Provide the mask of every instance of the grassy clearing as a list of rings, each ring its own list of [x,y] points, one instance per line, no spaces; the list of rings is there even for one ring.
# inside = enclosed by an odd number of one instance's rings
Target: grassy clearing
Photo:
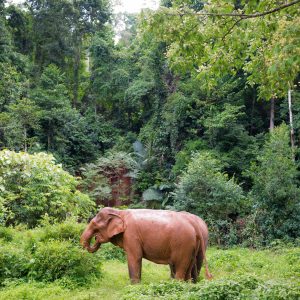
[[[214,281],[216,282],[223,279],[242,276],[252,276],[266,282],[277,282],[291,285],[295,288],[300,290],[300,248],[283,248],[259,251],[240,248],[226,250],[222,250],[211,248],[208,252],[208,256],[210,269],[214,276]],[[57,283],[46,284],[33,282],[29,283],[13,283],[0,290],[0,299],[26,299],[30,300],[51,299],[81,300],[96,299],[105,299],[109,300],[120,299],[128,288],[129,282],[126,263],[118,261],[103,261],[103,267],[104,275],[102,279],[96,279],[95,284],[89,287],[70,289],[64,287]],[[167,266],[157,265],[144,260],[143,264],[142,283],[144,287],[150,284],[157,284],[164,281],[170,282],[169,275],[169,271]],[[203,274],[202,272],[198,285],[204,285],[207,283],[203,279]],[[144,299],[155,299],[156,297],[147,296],[149,297]],[[140,299],[138,297],[129,299]],[[192,284],[189,285],[193,288]]]

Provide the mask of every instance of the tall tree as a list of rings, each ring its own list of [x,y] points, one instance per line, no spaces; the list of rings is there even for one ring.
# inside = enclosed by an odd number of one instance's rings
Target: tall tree
[[[42,74],[37,88],[32,91],[32,98],[42,111],[41,124],[42,129],[41,134],[41,140],[48,151],[52,151],[58,148],[59,140],[63,141],[63,135],[61,131],[63,127],[68,115],[72,113],[71,102],[68,96],[68,91],[65,85],[65,79],[59,68],[54,65],[49,65]]]
[[[266,142],[258,158],[258,162],[253,165],[250,174],[254,182],[252,194],[256,202],[258,222],[260,222],[261,228],[264,234],[268,239],[290,237],[298,237],[300,232],[299,219],[300,214],[299,209],[299,174],[296,163],[293,158],[293,152],[289,144],[289,131],[287,125],[282,125],[279,127],[275,128]]]
[[[31,55],[32,51],[33,42],[32,37],[33,37],[32,26],[32,17],[28,11],[14,5],[9,5],[6,12],[7,23],[12,34],[13,43],[17,51],[23,54]]]
[[[83,69],[83,65],[82,58],[87,56],[86,52],[91,35],[97,30],[101,30],[105,23],[109,20],[110,14],[110,3],[106,0],[97,0],[93,1],[75,0],[71,1],[67,0],[27,0],[31,12],[33,16],[33,30],[35,38],[35,55],[36,63],[42,68],[50,63],[56,64],[66,72],[68,78],[74,106],[78,104],[79,99],[80,79],[80,74]]]
[[[91,1],[79,0],[74,0],[73,3],[74,14],[73,15],[73,23],[74,29],[72,32],[72,46],[74,55],[72,61],[72,69],[73,99],[73,103],[75,107],[77,105],[80,80],[80,69],[82,62],[82,57],[90,54],[86,53],[87,49],[85,42],[90,40],[91,36],[97,31],[100,31],[104,29],[104,25],[109,19],[111,14],[110,9],[110,2],[107,0],[95,0]]]
[[[182,71],[194,72],[198,78],[206,82],[209,89],[216,85],[218,79],[226,74],[236,74],[242,70],[247,76],[249,85],[258,85],[258,96],[263,99],[268,100],[285,96],[289,85],[292,85],[298,74],[300,65],[299,30],[299,16],[300,8],[299,1],[293,1],[282,4],[269,0],[259,1],[211,1],[199,9],[191,6],[191,1],[172,1],[172,7],[163,7],[157,12],[149,14],[145,22],[147,30],[154,31],[160,38],[168,43],[167,56],[173,68]]]
[[[8,106],[8,111],[6,112],[0,113],[0,125],[3,133],[3,137],[5,142],[5,146],[11,149],[18,150],[28,151],[29,147],[33,145],[33,143],[37,141],[37,136],[33,133],[39,129],[39,124],[41,112],[38,106],[32,101],[28,99],[24,98]]]

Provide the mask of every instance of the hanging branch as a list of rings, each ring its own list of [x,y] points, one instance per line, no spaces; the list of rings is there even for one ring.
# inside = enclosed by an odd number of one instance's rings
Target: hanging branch
[[[267,15],[274,13],[294,5],[299,3],[300,1],[300,0],[296,0],[289,3],[283,4],[271,10],[259,13],[249,14],[229,13],[220,13],[200,12],[195,12],[181,11],[177,13],[169,13],[166,15],[181,15],[179,16],[187,15],[204,16],[223,17],[238,17],[241,19],[239,20],[245,19],[261,17]]]

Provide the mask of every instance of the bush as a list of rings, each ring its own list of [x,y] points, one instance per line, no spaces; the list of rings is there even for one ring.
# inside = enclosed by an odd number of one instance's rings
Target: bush
[[[89,254],[86,250],[82,249],[79,243],[79,238],[83,229],[84,225],[75,223],[71,218],[63,223],[52,225],[48,224],[33,230],[26,230],[22,229],[18,231],[15,229],[10,229],[10,241],[5,241],[0,247],[0,284],[7,286],[9,282],[23,280],[21,281],[35,280],[45,282],[57,281],[58,284],[72,288],[81,285],[87,285],[92,282],[93,278],[100,278],[102,275],[101,264],[102,258],[99,251],[97,254]]]
[[[44,153],[40,153],[31,155],[27,153],[17,153],[12,151],[4,150],[0,152],[0,187],[1,193],[0,202],[2,207],[0,217],[0,223],[5,224],[17,224],[22,223],[26,224],[30,227],[34,227],[39,223],[43,216],[47,214],[52,219],[61,221],[65,219],[67,215],[73,214],[85,218],[89,217],[94,208],[94,203],[85,195],[76,190],[77,182],[76,178],[64,171],[61,165],[56,165],[53,156]]]
[[[206,222],[209,228],[209,240],[210,244],[216,245],[224,247],[229,247],[233,245],[237,245],[240,241],[240,235],[238,231],[238,223],[236,223],[230,220],[219,220],[207,219]]]
[[[227,220],[247,211],[249,203],[243,194],[242,188],[234,181],[234,178],[228,178],[228,175],[222,172],[222,163],[209,152],[199,152],[194,154],[186,170],[181,177],[175,193],[174,205],[177,210],[185,210],[199,215],[205,219],[209,219],[213,221],[220,220]]]
[[[85,228],[85,224],[80,224],[75,221],[76,220],[71,219],[67,219],[62,223],[56,223],[52,225],[48,224],[47,224],[40,229],[41,233],[40,234],[39,240],[42,241],[56,240],[61,241],[69,241],[76,245],[79,245],[79,240],[81,235]]]
[[[0,286],[8,280],[13,280],[22,278],[27,276],[29,269],[30,261],[30,257],[26,254],[24,249],[20,248],[17,244],[0,244]]]
[[[162,299],[195,300],[202,299],[203,300],[231,300],[252,299],[285,300],[294,300],[299,299],[300,291],[298,287],[286,284],[275,282],[270,282],[264,283],[251,276],[240,276],[221,280],[207,281],[194,285],[189,284],[176,281],[164,282],[158,284],[154,284],[135,286],[130,286],[123,297],[123,300]]]
[[[33,261],[30,270],[30,277],[36,280],[47,282],[64,279],[68,283],[69,281],[79,285],[89,283],[94,278],[100,278],[102,274],[100,267],[101,267],[101,263],[97,257],[80,248],[73,246],[71,242],[65,241],[50,241],[46,242],[39,242],[33,256]]]
[[[12,228],[8,228],[6,227],[0,226],[0,239],[2,239],[7,242],[12,241],[13,237],[13,230]]]
[[[60,241],[67,241],[71,242],[74,246],[81,247],[79,243],[80,237],[86,226],[85,224],[80,224],[76,222],[72,219],[68,219],[62,223],[53,224],[53,225],[48,224],[44,224],[44,226],[36,230],[34,234],[28,239],[28,249],[35,249],[37,242]],[[102,244],[99,251],[93,255],[105,260],[118,260],[124,262],[126,261],[125,253],[122,249],[110,243]]]

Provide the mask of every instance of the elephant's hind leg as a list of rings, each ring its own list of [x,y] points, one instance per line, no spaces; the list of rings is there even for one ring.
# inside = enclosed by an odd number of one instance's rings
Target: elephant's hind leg
[[[181,280],[185,280],[186,281],[191,279],[191,275],[192,267],[194,263],[194,259],[191,260],[190,257],[188,257],[186,258],[181,260],[179,263],[175,264],[175,271],[176,269],[175,275],[175,279]]]
[[[194,279],[195,273],[194,275],[196,263],[196,261],[194,257],[192,260],[191,258],[190,264],[186,273],[185,281],[186,279],[186,281],[191,280],[193,281],[191,282],[195,282]]]
[[[197,259],[196,257],[197,263],[197,276],[199,276],[203,263],[203,256],[201,252],[201,250],[200,250],[197,255]]]
[[[198,264],[194,263],[192,268],[191,275],[193,284],[194,283],[196,283],[198,279],[198,274],[199,276],[198,272],[197,265]]]

